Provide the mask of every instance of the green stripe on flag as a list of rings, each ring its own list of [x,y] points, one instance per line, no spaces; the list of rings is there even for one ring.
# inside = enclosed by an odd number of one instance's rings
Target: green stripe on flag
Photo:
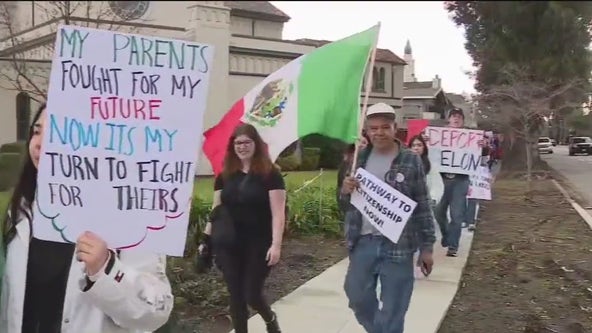
[[[305,56],[302,60],[301,71],[298,84],[298,136],[302,137],[314,133],[320,134],[347,142],[353,142],[358,134],[358,124],[361,102],[360,98],[363,79],[371,50],[375,47],[378,37],[379,27],[378,25],[367,30],[338,41],[326,45]]]

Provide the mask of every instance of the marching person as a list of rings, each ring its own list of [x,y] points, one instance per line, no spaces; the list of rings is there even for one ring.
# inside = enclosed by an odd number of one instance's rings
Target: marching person
[[[465,222],[467,207],[467,197],[470,183],[468,174],[441,173],[444,184],[444,193],[441,200],[435,210],[435,217],[439,225],[442,234],[441,245],[447,249],[447,257],[456,257],[458,252],[460,239],[462,230],[462,223]],[[464,127],[464,113],[462,109],[458,108],[454,108],[448,112],[448,127],[460,129]],[[450,207],[450,221],[449,223],[447,214]],[[484,145],[480,142],[480,146]]]
[[[48,131],[47,117],[44,104],[33,118],[23,170],[14,191],[2,231],[6,256],[6,263],[2,283],[0,309],[0,333],[49,333],[72,332],[129,333],[153,332],[166,323],[173,307],[173,297],[165,269],[166,263],[165,256],[145,254],[126,250],[112,251],[101,238],[92,232],[82,233],[75,244],[45,241],[34,237],[32,228],[38,223],[49,223],[35,220],[40,217],[32,215],[32,209],[36,196],[38,166],[44,132]]]
[[[430,205],[433,214],[436,206],[442,198],[444,191],[444,184],[437,164],[432,164],[429,159],[426,141],[423,133],[413,137],[409,142],[411,151],[421,157],[422,162],[427,182],[426,182],[430,199]],[[417,260],[417,270],[421,271],[421,261]]]
[[[228,143],[222,174],[215,179],[212,220],[205,228],[203,242],[199,248],[202,265],[210,264],[213,255],[224,277],[230,296],[230,313],[235,333],[248,333],[248,305],[258,312],[266,324],[268,333],[281,333],[277,318],[263,295],[264,285],[271,268],[279,262],[285,224],[286,191],[283,177],[275,167],[266,150],[265,144],[254,126],[246,124],[236,128]]]
[[[410,301],[414,284],[414,254],[419,248],[421,265],[425,275],[430,274],[433,265],[432,252],[435,239],[434,224],[430,207],[425,173],[420,157],[408,150],[401,148],[401,143],[395,139],[396,133],[395,110],[387,104],[379,103],[368,108],[365,128],[370,141],[368,147],[360,152],[357,166],[382,179],[390,186],[418,203],[406,225],[397,244],[392,242],[363,217],[361,212],[349,204],[346,212],[345,227],[350,260],[347,274],[345,278],[344,288],[349,301],[349,306],[353,311],[358,321],[368,333],[402,333],[404,328],[404,320]],[[341,201],[349,203],[352,193],[359,185],[353,176],[355,172],[350,166],[349,175],[343,181]],[[378,278],[380,279],[382,308],[379,308],[376,292]]]

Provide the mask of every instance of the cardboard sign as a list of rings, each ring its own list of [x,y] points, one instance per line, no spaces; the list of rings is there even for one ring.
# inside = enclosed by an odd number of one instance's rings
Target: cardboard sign
[[[481,164],[482,147],[480,145],[484,136],[484,131],[480,130],[462,129],[443,127],[430,127],[426,127],[426,134],[429,138],[429,158],[431,163],[439,165],[441,172],[446,173],[471,175],[476,173]]]
[[[360,184],[357,190],[352,193],[350,203],[359,210],[364,218],[370,221],[373,226],[394,243],[398,242],[402,232],[415,208],[417,203],[367,171],[361,168],[358,168],[355,175]]]
[[[492,174],[487,166],[482,166],[478,169],[478,173],[474,174],[469,177],[470,184],[468,193],[467,198],[485,200],[492,200],[491,187]]]
[[[183,256],[197,160],[201,143],[213,54],[213,48],[209,45],[149,36],[142,36],[75,26],[60,26],[57,33],[45,115],[45,129],[39,169],[34,235],[41,239],[62,242],[74,242],[85,231],[93,232],[106,241],[109,247],[119,249],[135,248],[156,253]]]

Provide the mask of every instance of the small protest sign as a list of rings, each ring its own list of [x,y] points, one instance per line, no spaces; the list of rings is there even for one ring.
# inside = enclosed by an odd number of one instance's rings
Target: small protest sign
[[[478,173],[474,174],[469,177],[470,184],[468,193],[467,198],[473,199],[488,200],[492,200],[491,189],[491,181],[492,177],[489,168],[485,166],[478,167]]]
[[[361,212],[362,216],[370,221],[375,228],[394,243],[398,243],[400,236],[417,204],[417,203],[367,171],[358,167],[355,177],[361,185],[352,193],[350,203]]]
[[[430,162],[440,166],[440,171],[444,173],[461,174],[471,175],[476,173],[481,164],[482,147],[480,145],[484,136],[484,131],[480,130],[464,129],[445,127],[434,127],[430,126],[426,128],[426,134],[429,139],[428,145]]]
[[[34,234],[37,238],[61,242],[74,242],[83,231],[91,231],[103,238],[111,248],[124,249],[134,248],[157,253],[181,256],[184,250],[196,165],[200,148],[214,47],[198,43],[73,26],[60,26],[57,31],[45,116],[45,130],[39,168]]]

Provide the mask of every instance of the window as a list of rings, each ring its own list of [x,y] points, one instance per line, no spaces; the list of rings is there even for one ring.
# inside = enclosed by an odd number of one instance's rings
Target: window
[[[27,141],[29,133],[30,119],[31,112],[30,105],[31,100],[29,96],[26,92],[20,92],[16,97],[16,121],[17,137],[17,141]]]
[[[379,70],[376,66],[373,69],[373,80],[372,91],[375,92],[385,92],[385,69],[381,67]]]

